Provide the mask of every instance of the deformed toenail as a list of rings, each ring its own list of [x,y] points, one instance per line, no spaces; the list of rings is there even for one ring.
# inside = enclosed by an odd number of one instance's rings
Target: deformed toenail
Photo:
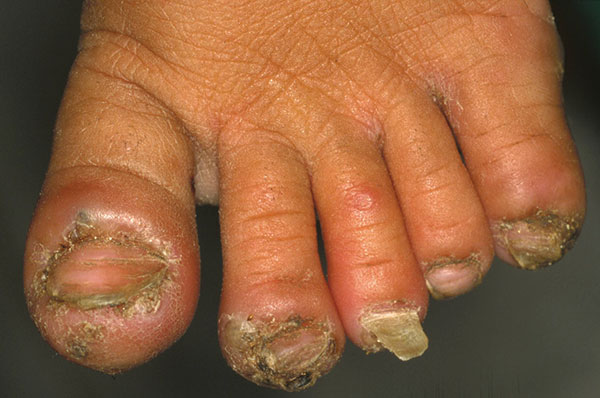
[[[520,220],[504,220],[494,223],[492,227],[497,244],[502,248],[507,250],[519,266],[524,269],[532,270],[548,266],[562,258],[565,253],[572,248],[580,232],[583,218],[580,214],[568,217],[558,215],[551,211],[538,210],[534,215]]]
[[[427,286],[432,296],[437,299],[442,299],[451,298],[469,291],[481,283],[482,275],[480,255],[476,252],[467,257],[459,259],[452,257],[441,258],[431,263],[425,264],[426,268],[425,276]]]
[[[273,319],[269,321],[260,321],[254,318],[231,315],[223,315],[219,321],[224,353],[231,367],[242,376],[259,385],[291,391],[298,391],[312,386],[320,376],[328,372],[338,359],[335,339],[329,325],[296,316],[279,323]]]
[[[369,307],[362,314],[359,321],[364,330],[362,338],[364,344],[362,348],[369,352],[376,352],[384,348],[392,352],[400,359],[405,361],[422,355],[428,347],[428,339],[422,328],[417,308],[405,305],[405,303],[396,301]]]
[[[126,303],[133,297],[149,290],[157,288],[165,278],[167,267],[166,261],[158,254],[138,245],[116,241],[111,239],[77,243],[61,250],[44,270],[41,278],[47,293],[53,301],[68,303],[84,310],[108,306],[114,306]]]

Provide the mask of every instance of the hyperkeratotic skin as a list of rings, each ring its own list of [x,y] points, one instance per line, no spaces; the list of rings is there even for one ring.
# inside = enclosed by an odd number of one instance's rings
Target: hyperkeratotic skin
[[[319,377],[328,372],[338,360],[339,356],[333,332],[329,323],[318,322],[298,316],[291,317],[283,322],[277,322],[274,318],[266,322],[249,317],[230,315],[222,315],[219,321],[224,354],[230,365],[234,370],[247,379],[259,385],[293,391],[305,389],[313,385]]]

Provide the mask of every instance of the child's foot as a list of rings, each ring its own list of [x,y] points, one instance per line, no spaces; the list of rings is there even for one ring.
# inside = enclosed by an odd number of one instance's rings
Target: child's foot
[[[494,253],[511,264],[532,270],[556,261],[571,247],[583,220],[585,202],[582,173],[560,104],[561,55],[551,13],[546,0],[506,1],[260,1],[86,1],[80,54],[75,62],[58,119],[53,157],[29,236],[25,262],[25,286],[30,313],[46,339],[61,354],[78,363],[113,374],[150,359],[183,334],[193,315],[198,294],[199,258],[194,221],[195,203],[220,203],[224,257],[224,277],[219,331],[224,356],[235,370],[256,383],[291,390],[306,388],[334,365],[342,350],[346,336],[369,352],[386,348],[405,360],[421,354],[428,345],[420,324],[426,314],[429,290],[434,297],[453,297],[476,287],[488,269]],[[317,251],[315,212],[319,216],[328,258],[328,281],[322,274]]]

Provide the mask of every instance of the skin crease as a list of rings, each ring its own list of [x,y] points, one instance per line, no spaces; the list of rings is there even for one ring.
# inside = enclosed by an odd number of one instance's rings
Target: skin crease
[[[236,135],[222,134],[239,120],[269,131],[276,131],[296,143],[296,148],[306,155],[317,152],[327,135],[318,134],[332,113],[339,113],[365,126],[365,133],[375,140],[380,132],[370,120],[381,118],[393,107],[398,91],[420,90],[427,94],[433,87],[449,98],[461,98],[447,103],[449,117],[455,127],[461,124],[452,117],[459,112],[481,112],[481,87],[472,87],[488,70],[477,66],[479,62],[509,56],[513,59],[552,58],[543,65],[557,66],[556,34],[552,25],[530,12],[530,7],[540,13],[544,8],[539,5],[512,1],[496,2],[486,8],[474,2],[444,3],[432,10],[409,2],[380,2],[372,7],[331,2],[295,2],[265,5],[209,2],[193,7],[183,2],[145,2],[120,12],[121,8],[110,2],[86,2],[82,22],[81,53],[74,68],[89,68],[134,82],[173,111],[204,156],[216,158],[219,139],[233,141]],[[563,190],[580,194],[580,181],[569,177],[580,170],[575,157],[564,159],[563,147],[573,148],[569,136],[564,136],[555,145],[556,153],[545,154],[545,162],[515,169],[507,162],[489,160],[485,140],[473,140],[473,153],[485,153],[481,160],[472,156],[468,159],[475,169],[481,169],[481,180],[488,178],[486,164],[505,167],[503,186],[519,180],[521,187],[499,192],[490,189],[480,192],[491,205],[487,216],[515,218],[528,199],[527,181],[552,164],[558,173],[567,175]],[[436,21],[429,30],[418,33],[423,46],[415,47],[413,33],[395,19],[399,14],[408,25],[419,19]],[[543,94],[551,106],[559,87],[555,74],[544,74],[551,80],[543,85],[553,89]],[[490,213],[508,199],[519,202],[510,215]],[[559,210],[567,212],[581,207],[583,197],[568,204],[552,203]],[[375,21],[376,32],[367,31],[365,40],[355,33]],[[489,42],[483,49],[478,45],[462,46],[463,42],[479,43],[476,37],[487,37]],[[465,28],[465,15],[475,19],[474,31]],[[513,77],[499,74],[495,79],[508,85]],[[514,36],[529,38],[520,46],[515,46]],[[198,174],[213,176],[217,173],[213,170],[197,170]],[[525,119],[518,127],[539,122]],[[539,47],[556,49],[540,54]],[[435,63],[422,63],[419,59],[434,59]],[[164,24],[164,18],[171,18],[174,23]],[[494,15],[506,15],[510,17],[499,20]],[[534,194],[545,196],[547,189]],[[215,159],[204,164],[217,165]],[[501,116],[513,110],[496,113]],[[212,21],[222,21],[217,27]],[[213,186],[209,192],[219,192]],[[202,75],[195,73],[201,67]]]
[[[119,197],[94,174],[89,189],[102,191],[99,196],[118,208],[113,220],[142,219],[168,240],[169,233],[177,237],[174,258],[182,264],[180,276],[172,276],[184,295],[171,301],[182,314],[173,330],[163,329],[150,339],[156,345],[140,353],[133,348],[123,363],[103,365],[112,345],[138,348],[144,336],[134,336],[134,344],[117,336],[107,336],[99,358],[84,355],[81,340],[97,339],[98,333],[81,332],[71,343],[54,339],[65,327],[51,327],[49,341],[61,353],[95,368],[115,372],[149,359],[181,335],[192,316],[197,294],[198,263],[193,222],[193,203],[220,203],[225,270],[221,312],[264,322],[288,320],[291,312],[304,316],[303,324],[330,328],[337,358],[344,346],[344,332],[356,345],[367,345],[359,318],[373,303],[414,308],[422,322],[429,302],[423,273],[443,260],[454,265],[465,259],[477,259],[477,277],[449,295],[465,292],[482,279],[493,257],[493,242],[488,222],[525,218],[541,207],[564,215],[583,214],[585,201],[581,171],[563,116],[555,111],[560,97],[560,57],[557,37],[545,2],[499,1],[495,2],[445,1],[432,6],[412,1],[284,1],[216,2],[218,1],[85,1],[79,50],[59,115],[53,155],[42,205],[58,206],[59,224],[68,224],[77,206],[88,206],[85,193],[66,194],[51,185],[62,179],[78,181],[76,171],[97,166],[107,172],[134,174],[129,197]],[[314,202],[327,248],[329,290],[319,269]],[[43,206],[33,224],[30,242],[44,238]],[[60,195],[75,195],[73,207],[65,210],[53,203]],[[133,205],[151,189],[160,191],[137,211]],[[29,289],[38,268],[26,263],[25,284]],[[519,115],[517,107],[540,109],[534,114]],[[33,304],[40,326],[45,315]],[[108,326],[114,320],[109,313],[101,323]],[[168,215],[176,214],[185,232]],[[174,317],[163,311],[154,319]],[[557,179],[544,178],[549,169]],[[127,328],[139,327],[136,319]]]

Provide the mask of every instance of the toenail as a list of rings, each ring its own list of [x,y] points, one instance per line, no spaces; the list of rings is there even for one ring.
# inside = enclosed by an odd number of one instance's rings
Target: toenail
[[[580,232],[583,218],[580,214],[568,217],[558,215],[551,211],[538,210],[534,215],[520,220],[504,220],[492,223],[492,228],[496,242],[499,247],[497,251],[506,251],[514,260],[518,266],[524,269],[532,270],[548,266],[559,260],[566,252],[572,248]]]
[[[141,311],[146,313],[155,311],[160,303],[159,288],[167,276],[168,263],[164,255],[135,240],[129,233],[113,231],[112,236],[107,236],[84,211],[78,214],[71,230],[67,232],[58,249],[48,255],[44,255],[43,268],[36,278],[34,289],[38,295],[47,295],[51,302],[68,305],[85,310],[125,304],[120,307],[125,315]]]
[[[69,303],[84,310],[108,306],[113,306],[122,304],[144,291],[157,287],[165,277],[166,269],[166,261],[158,255],[138,246],[129,246],[112,241],[100,242],[80,243],[56,255],[53,262],[43,271],[42,280],[45,284],[45,290],[52,300]]]
[[[418,312],[418,308],[407,306],[401,302],[396,301],[370,307],[360,316],[359,321],[364,330],[362,338],[364,344],[362,348],[369,352],[376,352],[381,350],[381,348],[385,348],[393,353],[400,359],[405,361],[422,355],[428,347],[428,339],[422,328]]]
[[[267,322],[260,321],[251,317],[243,317],[231,315],[223,315],[219,321],[224,353],[231,367],[242,376],[259,385],[291,391],[298,391],[312,386],[320,376],[328,372],[339,358],[336,348],[336,343],[330,326],[297,316],[291,317],[286,322],[278,322],[273,319]]]
[[[425,274],[426,282],[428,288],[432,296],[436,299],[442,299],[451,298],[467,292],[479,285],[482,279],[481,263],[479,254],[472,254],[466,258],[461,259],[449,258],[443,258],[431,263],[427,264],[427,270]]]

